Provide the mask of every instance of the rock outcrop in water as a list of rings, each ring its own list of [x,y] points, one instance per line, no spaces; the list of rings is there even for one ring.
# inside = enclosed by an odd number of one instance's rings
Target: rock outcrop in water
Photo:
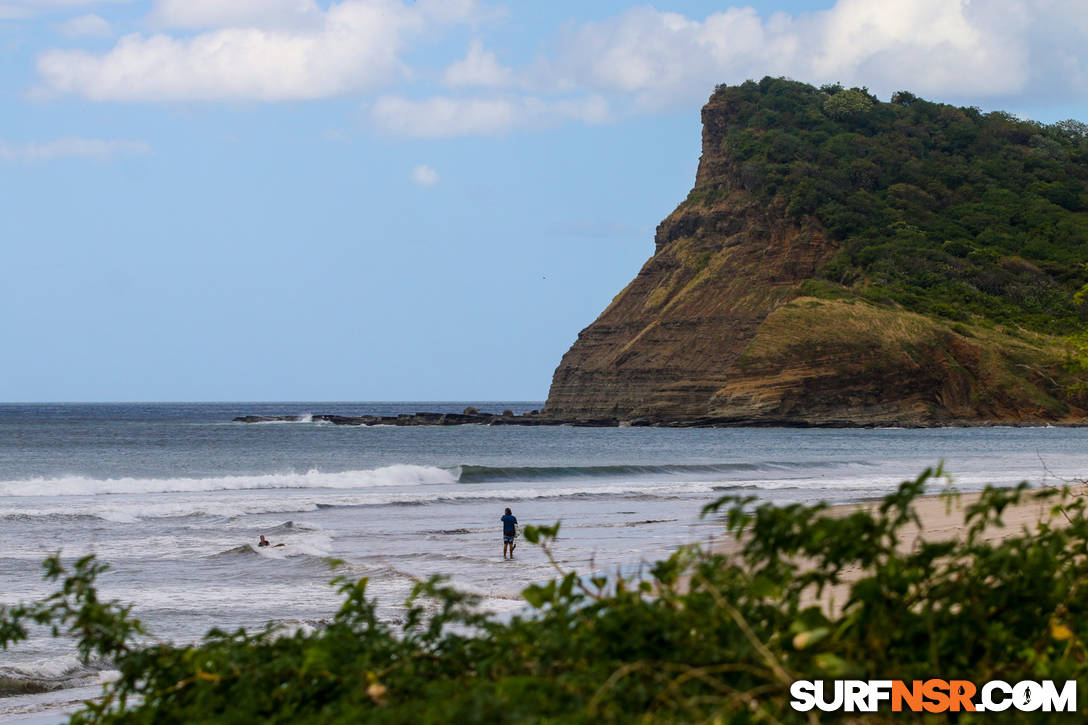
[[[1088,248],[1088,239],[1055,239],[1030,261],[1018,227],[995,242],[982,231],[950,242],[938,234],[970,234],[976,222],[959,209],[991,191],[965,185],[977,175],[977,185],[1016,183],[989,179],[971,168],[981,134],[1021,133],[1016,121],[973,116],[977,111],[930,104],[903,93],[897,104],[880,104],[863,92],[823,89],[772,79],[734,89],[720,88],[703,109],[703,147],[693,192],[657,229],[654,254],[634,279],[578,338],[557,367],[543,415],[557,419],[602,418],[662,424],[698,420],[731,423],[806,425],[924,425],[1052,422],[1085,423],[1088,383],[1069,363],[1066,341],[1079,314],[1070,300],[1084,276],[1078,266],[1055,262]],[[1052,155],[1071,170],[1062,178],[1074,199],[1053,213],[1063,220],[1087,198],[1088,140],[1075,138]],[[958,177],[928,192],[912,154],[945,154]],[[1010,137],[993,141],[995,159],[1002,152],[1033,161],[1044,140]],[[904,118],[937,138],[927,119],[968,141],[912,140]],[[840,164],[825,149],[839,133],[843,156],[856,147],[872,149]],[[827,178],[847,189],[814,186],[826,169]],[[880,154],[894,150],[894,165]],[[1043,234],[1027,228],[1025,239]]]
[[[607,427],[620,425],[620,421],[614,417],[596,418],[559,418],[544,416],[537,411],[518,415],[507,409],[500,414],[480,412],[473,407],[462,413],[420,412],[399,414],[394,416],[325,414],[300,415],[245,415],[234,417],[232,423],[328,423],[347,426],[440,426],[485,425],[547,426],[568,425],[587,427]]]

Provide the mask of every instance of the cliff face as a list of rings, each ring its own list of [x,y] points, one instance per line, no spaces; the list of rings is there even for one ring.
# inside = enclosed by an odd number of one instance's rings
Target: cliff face
[[[581,332],[556,369],[544,413],[553,417],[673,420],[712,417],[742,422],[796,424],[926,424],[1016,421],[1080,421],[1084,415],[1068,375],[1062,372],[1062,354],[1052,339],[1042,335],[1013,337],[997,329],[945,322],[890,306],[802,297],[801,288],[839,249],[813,215],[787,215],[784,208],[750,193],[749,169],[733,161],[726,136],[733,110],[716,95],[703,110],[703,145],[695,186],[687,200],[657,227],[655,254],[595,322]]]
[[[741,188],[727,159],[722,155],[717,108],[709,104],[703,111],[703,146],[693,198],[701,192],[716,198],[683,205],[659,225],[655,239],[656,253],[594,323],[583,330],[556,370],[545,411],[558,417],[648,416],[685,417],[707,415],[711,398],[727,383],[729,370],[770,312],[796,295],[798,288],[836,249],[811,223],[784,223],[781,214],[766,208]]]

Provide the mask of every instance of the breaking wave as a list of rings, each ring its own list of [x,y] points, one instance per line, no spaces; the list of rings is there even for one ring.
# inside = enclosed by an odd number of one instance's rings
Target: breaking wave
[[[143,478],[133,477],[101,479],[76,475],[50,478],[38,477],[21,480],[0,481],[0,497],[50,497],[169,493],[191,493],[239,490],[285,489],[359,489],[436,484],[595,479],[689,478],[699,480],[740,473],[781,473],[844,465],[837,462],[773,462],[681,465],[541,466],[498,467],[464,464],[447,468],[412,464],[396,464],[372,469],[327,473],[312,469],[304,473],[282,473],[194,478]],[[845,465],[870,465],[863,462],[850,462]]]
[[[81,476],[70,476],[51,478],[38,477],[24,480],[0,482],[0,497],[33,497],[92,496],[118,494],[179,493],[239,490],[282,489],[352,489],[391,486],[456,483],[455,473],[443,468],[406,464],[398,464],[368,470],[325,473],[313,469],[305,473],[287,473],[212,477],[206,478],[176,478],[162,479],[129,477],[112,479],[99,479]]]
[[[93,664],[87,665],[81,664],[74,655],[64,655],[34,662],[11,666],[0,666],[0,698],[21,695],[40,693],[94,683],[98,681],[101,670]]]
[[[643,465],[500,467],[473,465],[462,465],[455,468],[459,483],[480,483],[496,481],[535,480],[557,480],[577,478],[617,478],[674,477],[693,476],[700,477],[748,472],[775,472],[798,471],[847,465],[864,466],[873,465],[859,461],[848,462],[808,461],[788,462],[769,461],[753,463],[727,463],[672,465]]]

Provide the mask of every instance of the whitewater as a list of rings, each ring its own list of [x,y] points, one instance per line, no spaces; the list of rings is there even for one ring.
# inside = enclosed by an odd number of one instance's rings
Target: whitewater
[[[457,412],[471,404],[483,410],[528,412],[540,402],[79,405],[0,405],[0,605],[30,600],[50,593],[39,568],[44,556],[59,550],[67,560],[93,553],[112,567],[100,580],[102,596],[132,603],[154,639],[193,643],[211,628],[317,628],[333,615],[340,600],[328,582],[335,576],[364,577],[384,619],[397,622],[414,581],[437,573],[482,596],[486,609],[504,617],[521,609],[520,589],[556,574],[541,551],[522,543],[513,562],[502,560],[500,514],[509,505],[523,525],[563,522],[554,551],[562,568],[588,572],[632,567],[665,556],[677,546],[723,536],[719,522],[699,516],[703,506],[725,495],[752,496],[775,503],[864,501],[888,493],[902,480],[942,461],[961,491],[1020,482],[1053,483],[1088,476],[1088,430],[1077,428],[884,429],[856,430],[453,427],[345,427],[313,422],[308,414],[391,415],[420,411]],[[30,640],[0,654],[0,721],[65,707],[93,694],[111,672],[109,662],[79,663],[71,644],[34,631]],[[230,422],[234,415],[298,415],[298,422],[255,425]],[[256,547],[261,534],[280,547]]]

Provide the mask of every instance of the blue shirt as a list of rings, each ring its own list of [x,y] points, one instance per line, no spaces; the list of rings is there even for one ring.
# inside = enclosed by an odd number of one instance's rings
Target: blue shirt
[[[503,524],[503,530],[504,536],[515,536],[515,528],[517,524],[517,519],[513,515],[507,514],[500,517]]]

